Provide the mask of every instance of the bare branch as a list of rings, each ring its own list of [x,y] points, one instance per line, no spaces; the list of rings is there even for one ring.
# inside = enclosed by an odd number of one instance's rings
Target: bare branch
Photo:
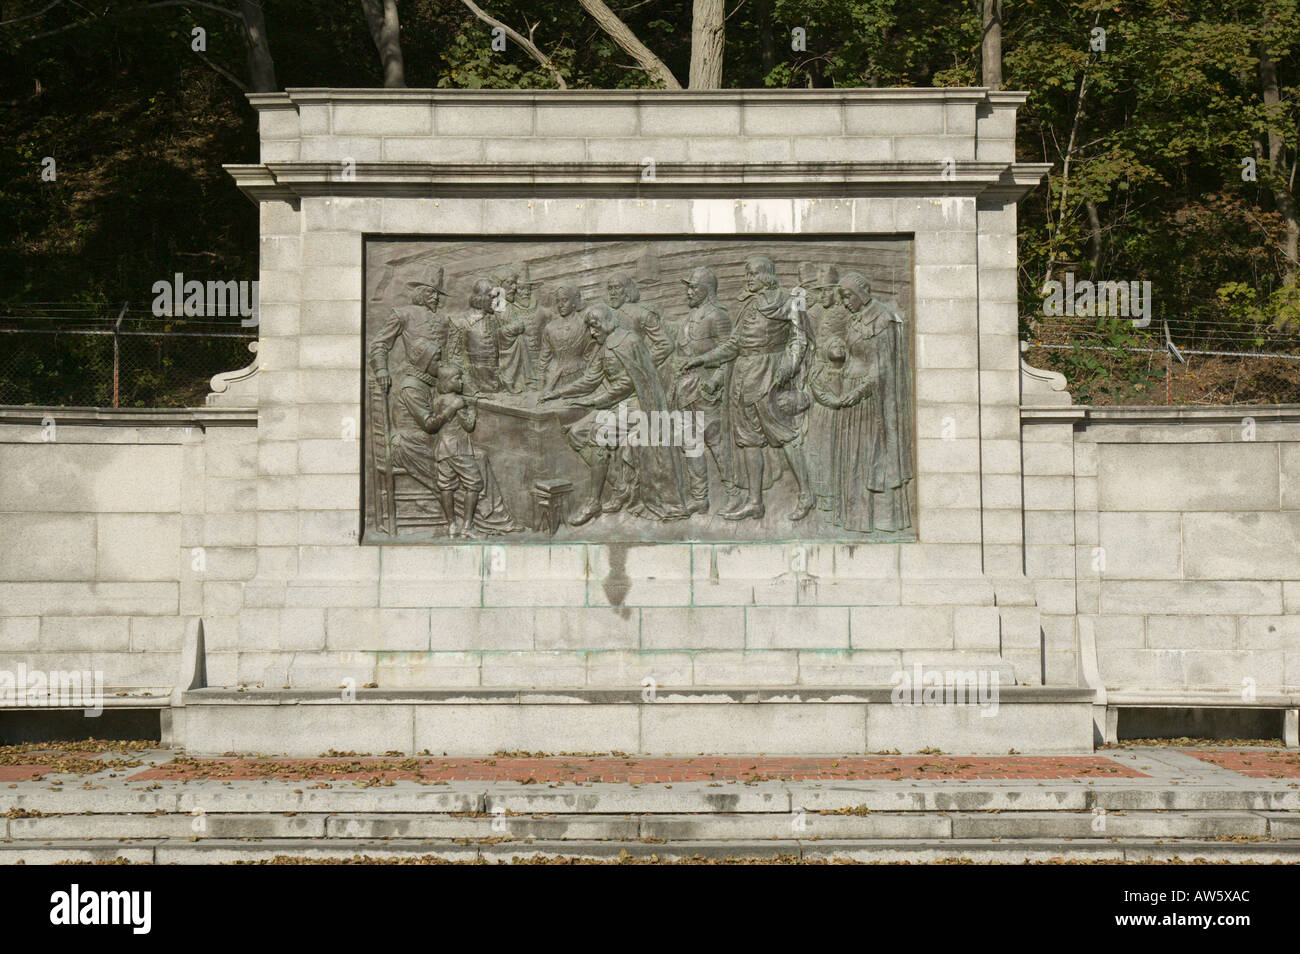
[[[595,19],[598,24],[621,48],[635,59],[643,68],[660,81],[666,89],[682,89],[681,85],[665,64],[643,44],[618,16],[601,0],[578,0],[583,8]]]
[[[54,0],[36,12],[13,18],[9,20],[0,21],[0,26],[6,26],[42,16],[42,15],[60,4],[64,0]]]
[[[224,14],[242,22],[243,18],[241,14],[224,7],[196,0],[159,0],[161,1],[145,5],[111,12],[102,16],[91,15],[90,19],[81,20],[47,31],[26,37],[23,42],[28,42],[63,33],[92,23],[111,19],[120,16],[132,15],[159,8],[170,7],[200,7]]]
[[[981,51],[982,79],[983,85],[991,89],[1002,89],[1002,0],[983,0],[982,9],[982,32]]]
[[[212,60],[209,56],[197,54],[201,62],[228,80],[243,92],[248,93],[250,88],[240,79],[232,73]]]
[[[146,8],[156,8],[176,6],[199,7],[215,11],[238,20],[242,20],[241,13],[217,5],[196,0],[159,0],[161,1],[147,4]]]
[[[529,40],[499,20],[486,13],[471,0],[462,0],[463,4],[480,20],[500,29],[518,45],[522,48],[541,66],[550,73],[560,89],[567,89],[567,85],[559,70],[545,54]]]

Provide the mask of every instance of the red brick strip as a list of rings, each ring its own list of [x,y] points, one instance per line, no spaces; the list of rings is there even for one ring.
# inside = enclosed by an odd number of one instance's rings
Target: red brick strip
[[[286,781],[325,780],[510,781],[526,783],[585,782],[648,783],[751,781],[928,780],[1123,778],[1148,777],[1143,773],[1104,756],[998,756],[731,757],[659,758],[604,756],[504,757],[484,758],[373,758],[369,757],[302,759],[247,758],[182,758],[133,774],[130,780],[271,779]]]
[[[1179,750],[1185,754],[1252,778],[1300,778],[1300,754],[1276,750],[1259,751],[1255,750]]]

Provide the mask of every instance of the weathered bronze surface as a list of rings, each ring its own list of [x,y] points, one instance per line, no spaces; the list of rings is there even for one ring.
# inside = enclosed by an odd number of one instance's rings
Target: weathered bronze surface
[[[481,241],[368,240],[366,251],[365,354],[365,538],[366,542],[561,541],[596,542],[838,540],[869,542],[915,540],[910,244],[906,239],[749,237],[742,239],[485,240]]]

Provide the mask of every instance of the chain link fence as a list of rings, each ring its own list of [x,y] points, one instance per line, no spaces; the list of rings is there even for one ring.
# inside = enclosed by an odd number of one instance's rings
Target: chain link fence
[[[253,358],[248,345],[257,339],[256,329],[242,327],[238,319],[156,318],[147,307],[126,305],[115,308],[77,303],[36,303],[20,307],[8,306],[0,317],[0,405],[107,407],[188,407],[204,405],[212,375],[248,366]]]
[[[202,407],[213,375],[247,366],[253,358],[248,345],[258,338],[255,329],[243,327],[238,319],[158,318],[144,305],[109,306],[80,303],[33,303],[22,306],[0,306],[7,314],[0,315],[0,405],[111,407]],[[1196,329],[1158,322],[1138,331],[1127,321],[1097,323],[1097,319],[1039,321],[1024,356],[1031,365],[1062,372],[1077,404],[1211,405],[1300,403],[1300,344],[1294,335],[1226,327]]]
[[[1300,342],[1296,335],[1265,328],[1247,328],[1228,322],[1153,321],[1145,328],[1136,328],[1129,319],[1053,318],[1036,321],[1024,355],[1030,365],[1063,373],[1075,403],[1099,405],[1247,405],[1300,403]]]

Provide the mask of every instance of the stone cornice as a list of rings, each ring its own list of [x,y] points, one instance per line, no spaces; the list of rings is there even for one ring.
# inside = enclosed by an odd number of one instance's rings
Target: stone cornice
[[[608,196],[633,198],[753,195],[778,196],[992,196],[1015,201],[1037,185],[1051,165],[962,160],[947,164],[931,161],[719,163],[662,162],[656,165],[654,181],[642,181],[643,169],[640,163],[580,162],[554,163],[447,163],[408,161],[359,162],[345,170],[339,162],[289,161],[224,166],[244,193],[254,200],[292,200],[312,196],[393,196],[416,197],[467,196]]]
[[[244,427],[257,425],[257,410],[253,408],[215,407],[189,408],[96,408],[33,406],[0,406],[0,425],[27,425],[42,426],[48,417],[58,425],[71,426],[140,427],[165,427],[200,428],[233,426]]]
[[[1014,163],[1004,166],[1004,170],[998,182],[981,193],[985,198],[998,198],[1008,201],[1017,201],[1039,185],[1052,168],[1052,163]]]
[[[994,106],[1015,107],[1024,103],[1029,94],[1021,91],[990,90],[982,87],[901,87],[897,88],[842,88],[803,90],[781,89],[657,90],[619,90],[433,89],[333,88],[289,88],[285,91],[247,94],[248,101],[258,110],[292,108],[299,103],[432,103],[443,102],[459,104],[486,103],[519,104],[542,103],[549,105],[621,103],[696,104],[779,103],[824,104],[840,102],[895,103],[939,102],[944,103],[987,103]]]
[[[1248,416],[1259,422],[1300,423],[1300,404],[1280,404],[1276,405],[1194,406],[1110,406],[1096,407],[1085,405],[1055,406],[1021,406],[1021,421],[1026,424],[1045,423],[1116,424],[1238,424]]]

